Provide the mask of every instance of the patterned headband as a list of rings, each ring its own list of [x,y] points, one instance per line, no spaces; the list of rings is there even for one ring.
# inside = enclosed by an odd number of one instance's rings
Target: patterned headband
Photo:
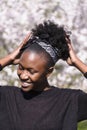
[[[34,42],[36,43],[42,47],[51,57],[53,59],[54,63],[56,63],[59,57],[58,55],[59,51],[57,48],[53,47],[49,44],[47,44],[39,39],[39,37],[36,37],[37,40]]]
[[[43,41],[42,42],[40,38],[39,40],[39,37],[34,37],[36,36],[30,38],[28,43],[30,44],[26,44],[21,50],[21,51],[27,48],[33,44],[37,44],[43,48],[51,57],[53,60],[55,64],[59,58],[59,54],[60,54],[58,49],[56,47],[52,47],[50,44]]]
[[[50,44],[46,44],[45,42],[37,42],[38,46],[39,45],[44,49],[45,49],[46,52],[50,55],[54,62],[55,63],[56,63],[58,59],[58,54],[57,56],[58,52],[58,49],[57,48],[53,48]]]

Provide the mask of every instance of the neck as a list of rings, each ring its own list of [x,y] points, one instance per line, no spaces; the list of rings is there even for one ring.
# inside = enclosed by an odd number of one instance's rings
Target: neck
[[[45,91],[51,88],[51,87],[48,82],[49,81],[44,81],[46,82],[42,82],[38,85],[36,85],[36,87],[32,90],[39,91]]]

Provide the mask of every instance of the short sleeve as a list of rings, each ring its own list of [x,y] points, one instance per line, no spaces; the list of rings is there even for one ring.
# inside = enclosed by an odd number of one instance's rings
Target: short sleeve
[[[1,100],[1,96],[2,86],[0,86],[0,102]]]
[[[81,92],[78,97],[78,121],[86,120],[87,118],[87,93]]]

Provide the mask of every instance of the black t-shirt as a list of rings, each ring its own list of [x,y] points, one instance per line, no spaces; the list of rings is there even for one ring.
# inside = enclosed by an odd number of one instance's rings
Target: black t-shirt
[[[32,91],[25,93],[19,88],[15,87],[3,86],[5,87],[0,87],[0,130],[76,130],[77,128],[77,122],[82,120],[87,119],[87,94],[86,94],[80,90],[62,89],[61,89],[54,87],[46,91],[40,92]]]

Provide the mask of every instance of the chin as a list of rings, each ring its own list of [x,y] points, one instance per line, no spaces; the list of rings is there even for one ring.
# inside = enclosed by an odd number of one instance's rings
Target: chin
[[[33,88],[34,87],[21,87],[22,91],[27,92],[31,91]]]

